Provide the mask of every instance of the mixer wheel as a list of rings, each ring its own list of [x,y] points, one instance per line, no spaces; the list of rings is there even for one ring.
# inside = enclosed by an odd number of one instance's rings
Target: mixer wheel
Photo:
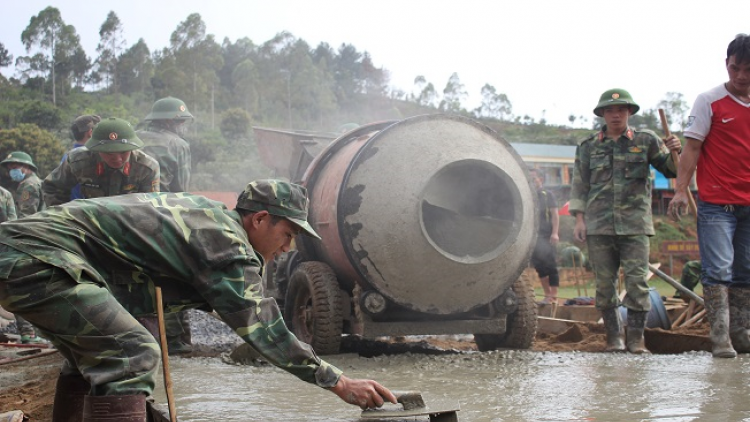
[[[333,270],[324,262],[310,261],[299,264],[292,274],[286,296],[284,310],[285,320],[291,331],[302,341],[311,345],[318,355],[339,353],[343,328],[343,294]]]
[[[525,274],[522,274],[518,280],[513,284],[512,288],[518,300],[518,309],[507,317],[507,325],[505,334],[501,335],[481,334],[475,334],[474,337],[478,350],[483,351],[487,351],[494,350],[498,348],[519,349],[526,349],[530,348],[536,335],[537,327],[537,306],[534,299],[534,293],[533,284]]]

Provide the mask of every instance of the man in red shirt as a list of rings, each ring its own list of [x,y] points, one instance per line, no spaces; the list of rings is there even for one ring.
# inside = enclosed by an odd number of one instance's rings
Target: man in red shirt
[[[740,34],[728,45],[726,63],[729,81],[699,95],[694,104],[685,133],[686,141],[681,157],[674,197],[667,211],[676,219],[687,210],[687,189],[696,167],[699,192],[697,224],[702,268],[701,281],[703,285],[704,299],[711,330],[712,352],[715,357],[734,358],[737,352],[750,352],[750,338],[747,333],[750,326],[750,168],[747,164],[750,160],[750,35]]]

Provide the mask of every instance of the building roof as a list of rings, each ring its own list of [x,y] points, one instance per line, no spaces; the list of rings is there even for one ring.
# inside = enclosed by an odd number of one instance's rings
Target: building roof
[[[522,158],[526,162],[546,162],[573,163],[575,159],[576,146],[564,145],[538,144],[524,143],[511,143],[511,145]]]

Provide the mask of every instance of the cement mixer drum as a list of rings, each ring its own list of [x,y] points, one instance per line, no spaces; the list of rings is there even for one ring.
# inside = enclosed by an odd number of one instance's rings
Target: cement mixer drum
[[[444,315],[466,312],[489,303],[511,287],[526,266],[536,240],[535,190],[529,183],[524,163],[514,149],[494,131],[470,119],[448,115],[429,115],[410,118],[367,133],[363,131],[345,147],[332,145],[327,157],[313,163],[306,176],[311,193],[310,221],[324,240],[318,252],[336,271],[343,284],[351,278],[366,290],[372,288],[407,310]],[[346,255],[346,263],[335,256],[337,250]]]

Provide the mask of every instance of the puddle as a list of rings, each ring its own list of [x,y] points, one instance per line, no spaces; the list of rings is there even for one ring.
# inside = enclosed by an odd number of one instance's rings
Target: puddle
[[[747,382],[750,371],[750,355],[734,359],[715,359],[707,352],[694,352],[677,355],[638,356],[625,354],[532,352],[528,351],[501,351],[497,352],[445,355],[425,355],[409,354],[363,358],[352,354],[328,356],[327,360],[344,370],[348,376],[373,378],[394,390],[414,390],[422,392],[427,405],[447,400],[460,402],[459,420],[464,421],[731,421],[750,420],[750,387]],[[183,422],[214,421],[359,421],[360,409],[346,404],[333,394],[296,378],[276,368],[229,365],[216,358],[171,358],[170,363],[178,419]],[[161,382],[155,394],[158,402],[167,403]],[[386,420],[427,421],[427,417]]]

